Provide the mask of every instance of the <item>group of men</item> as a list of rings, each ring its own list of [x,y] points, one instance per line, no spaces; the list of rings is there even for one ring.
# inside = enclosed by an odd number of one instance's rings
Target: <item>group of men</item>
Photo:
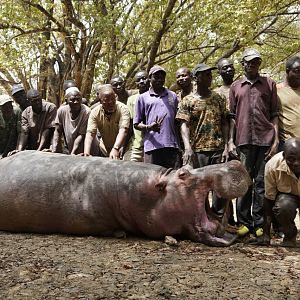
[[[183,165],[189,165],[195,168],[223,162],[229,159],[239,158],[251,176],[253,183],[244,197],[238,198],[236,208],[238,228],[237,233],[242,236],[252,233],[257,237],[257,243],[270,244],[270,225],[272,220],[274,230],[284,234],[283,244],[287,246],[295,246],[297,231],[294,220],[300,205],[300,181],[300,109],[300,57],[291,57],[286,64],[286,81],[278,85],[271,79],[260,75],[259,70],[262,60],[260,53],[255,49],[249,48],[244,51],[241,62],[244,69],[244,77],[234,82],[235,70],[232,61],[224,58],[214,67],[201,63],[195,66],[192,71],[184,67],[178,69],[176,73],[177,88],[173,91],[165,87],[166,71],[163,67],[156,65],[150,69],[149,74],[145,71],[138,71],[135,76],[135,82],[138,90],[126,90],[124,79],[119,75],[112,78],[110,84],[97,85],[96,98],[90,108],[84,104],[81,92],[74,81],[64,82],[65,102],[57,109],[54,104],[44,101],[37,90],[30,90],[26,93],[20,84],[12,87],[12,97],[5,95],[0,96],[0,153],[3,157],[25,149],[42,150],[49,149],[53,152],[98,156],[157,164],[167,168],[178,168]],[[224,212],[224,200],[213,196],[212,210],[221,217]],[[213,69],[217,69],[223,80],[223,85],[214,90],[211,89]],[[235,223],[231,212],[231,224]]]

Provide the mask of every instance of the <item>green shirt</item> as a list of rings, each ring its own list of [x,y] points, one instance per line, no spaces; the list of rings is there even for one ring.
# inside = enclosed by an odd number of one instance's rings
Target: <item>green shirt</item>
[[[142,131],[133,128],[133,135],[130,140],[129,142],[128,149],[143,151],[143,138]],[[130,118],[133,119],[134,119],[135,115],[135,104],[137,101],[140,94],[139,93],[129,97],[127,104],[128,109],[130,114]]]

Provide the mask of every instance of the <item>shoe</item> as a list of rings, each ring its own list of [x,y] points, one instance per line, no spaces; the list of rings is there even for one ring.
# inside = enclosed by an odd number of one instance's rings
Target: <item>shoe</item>
[[[296,247],[296,237],[292,238],[284,238],[282,244],[281,242],[281,246],[286,247]]]
[[[248,234],[250,231],[248,227],[244,225],[242,225],[238,228],[237,232],[238,236],[242,237]]]
[[[263,229],[259,227],[255,229],[255,233],[256,237],[261,237],[263,234]]]
[[[273,237],[277,239],[284,238],[284,233],[279,231],[275,231],[273,235]]]

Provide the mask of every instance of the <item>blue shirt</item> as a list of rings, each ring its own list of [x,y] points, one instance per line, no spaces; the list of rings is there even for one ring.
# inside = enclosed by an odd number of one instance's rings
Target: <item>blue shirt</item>
[[[156,94],[151,87],[148,91],[140,95],[137,101],[135,108],[135,117],[132,123],[137,124],[142,123],[146,125],[150,125],[158,119],[164,118],[161,127],[160,132],[148,131],[150,130],[144,132],[144,151],[147,152],[158,149],[169,147],[174,148],[178,148],[178,141],[175,128],[175,118],[177,110],[178,105],[178,101],[177,97],[175,93],[165,88],[161,94]]]

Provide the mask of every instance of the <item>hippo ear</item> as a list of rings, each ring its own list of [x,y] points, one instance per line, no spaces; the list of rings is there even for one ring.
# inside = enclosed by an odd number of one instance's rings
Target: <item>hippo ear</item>
[[[159,191],[161,192],[164,191],[167,185],[167,181],[165,180],[160,179],[160,180],[159,182],[155,184],[155,188]]]

